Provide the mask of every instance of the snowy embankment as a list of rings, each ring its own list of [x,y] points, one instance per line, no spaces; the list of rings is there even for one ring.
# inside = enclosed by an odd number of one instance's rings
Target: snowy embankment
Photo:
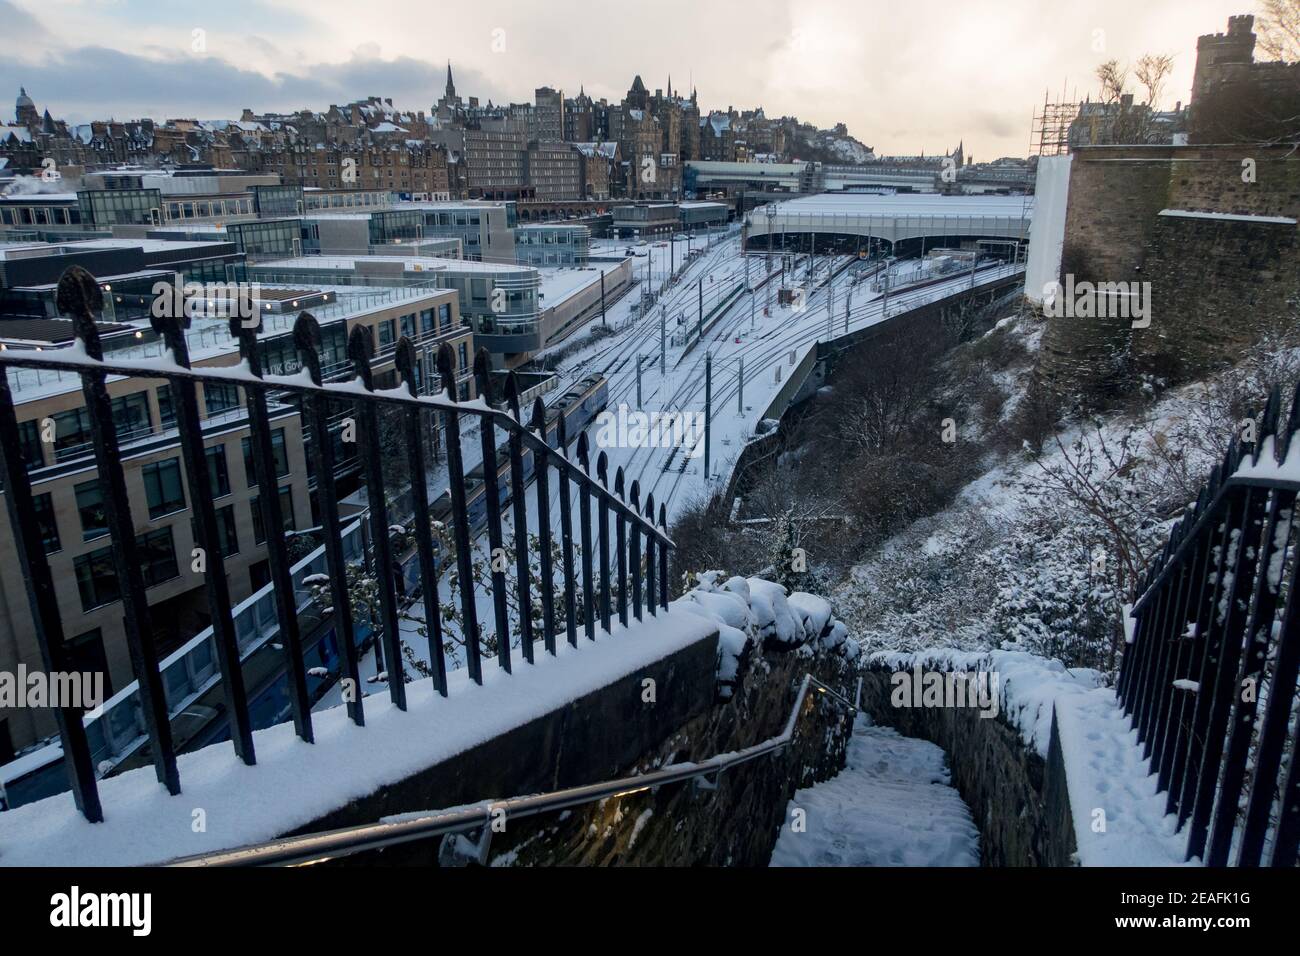
[[[774,866],[979,866],[979,832],[966,805],[951,784],[943,749],[927,741],[902,736],[892,729],[872,725],[868,715],[859,714],[848,748],[846,768],[833,779],[794,793],[769,865]]]
[[[0,814],[0,866],[72,866],[143,865],[265,841],[307,825],[326,814],[561,707],[702,640],[712,640],[717,627],[709,617],[676,609],[610,634],[599,631],[596,642],[581,640],[577,649],[561,642],[554,658],[539,649],[535,666],[517,662],[513,675],[501,671],[494,661],[484,660],[482,687],[472,684],[465,669],[449,673],[449,697],[438,697],[427,678],[407,684],[408,710],[397,710],[385,694],[367,696],[364,728],[353,725],[342,706],[313,714],[316,743],[307,745],[296,737],[291,722],[254,733],[258,765],[244,766],[226,742],[177,757],[182,794],[171,797],[156,780],[151,766],[99,781],[106,822],[90,825],[77,811],[69,794],[62,794]]]
[[[871,655],[867,662],[897,672],[961,671],[996,675],[999,717],[1018,731],[1025,746],[1046,760],[1050,744],[1052,716],[1055,711],[1079,862],[1085,866],[1182,866],[1185,838],[1176,834],[1177,816],[1165,814],[1166,795],[1156,793],[1156,780],[1112,688],[1103,686],[1100,672],[1083,668],[1068,669],[1060,663],[1020,651],[995,650],[984,652],[930,650],[913,653],[881,652]]]

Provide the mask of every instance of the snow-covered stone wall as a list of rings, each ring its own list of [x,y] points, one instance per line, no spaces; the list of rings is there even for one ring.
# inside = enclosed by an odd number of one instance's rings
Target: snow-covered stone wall
[[[936,649],[912,653],[880,652],[866,657],[862,709],[904,734],[931,740],[948,752],[954,785],[971,808],[981,832],[981,859],[984,865],[1174,866],[1182,864],[1183,841],[1176,833],[1176,818],[1164,814],[1164,798],[1111,689],[1096,670],[1063,667],[1062,663],[1019,651],[996,650],[981,652]]]
[[[629,794],[554,817],[527,821],[493,846],[493,865],[766,865],[786,816],[788,802],[795,790],[832,777],[843,768],[853,715],[827,695],[809,694],[798,720],[792,746],[722,772],[713,789],[684,784]],[[706,573],[697,588],[671,604],[671,610],[700,616],[718,626],[718,704],[675,728],[628,769],[635,773],[739,750],[781,733],[806,672],[852,694],[859,650],[825,600],[760,579]]]

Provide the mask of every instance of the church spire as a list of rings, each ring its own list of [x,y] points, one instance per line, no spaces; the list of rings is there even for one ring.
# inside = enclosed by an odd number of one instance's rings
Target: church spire
[[[454,100],[456,95],[450,60],[448,60],[447,71],[446,94],[448,100]]]

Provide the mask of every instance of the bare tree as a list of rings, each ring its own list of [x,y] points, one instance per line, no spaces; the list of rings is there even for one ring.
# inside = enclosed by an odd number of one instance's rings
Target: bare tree
[[[1261,0],[1262,15],[1257,24],[1258,45],[1270,59],[1292,62],[1300,61],[1300,0]]]
[[[1173,67],[1173,57],[1167,54],[1152,54],[1148,53],[1139,58],[1134,68],[1134,76],[1147,92],[1146,104],[1153,109],[1158,109],[1158,102],[1164,85]]]
[[[1099,82],[1102,102],[1106,104],[1118,102],[1125,93],[1128,81],[1128,67],[1122,66],[1117,59],[1111,59],[1099,65],[1094,72]]]

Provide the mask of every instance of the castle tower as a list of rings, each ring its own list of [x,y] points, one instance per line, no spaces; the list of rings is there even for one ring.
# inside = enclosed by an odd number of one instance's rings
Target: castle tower
[[[1229,17],[1227,33],[1204,35],[1197,39],[1197,58],[1193,77],[1192,100],[1202,95],[1235,65],[1248,65],[1253,62],[1256,37],[1253,31],[1254,16],[1248,14]]]

